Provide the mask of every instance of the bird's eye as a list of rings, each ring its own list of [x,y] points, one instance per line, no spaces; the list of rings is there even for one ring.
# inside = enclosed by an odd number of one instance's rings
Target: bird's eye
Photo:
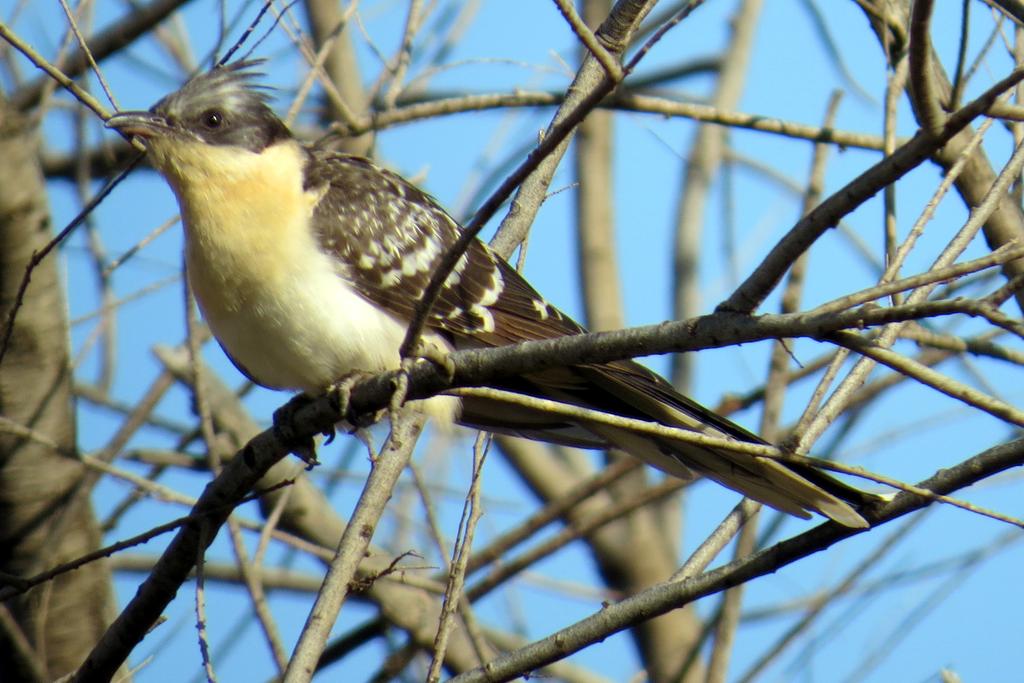
[[[222,126],[224,119],[222,114],[216,110],[211,110],[204,113],[201,119],[203,124],[206,128],[211,130],[220,128]]]

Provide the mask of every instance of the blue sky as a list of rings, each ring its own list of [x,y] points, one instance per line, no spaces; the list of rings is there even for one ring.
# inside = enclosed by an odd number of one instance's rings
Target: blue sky
[[[801,658],[792,650],[761,680],[846,681],[873,652],[888,655],[864,680],[934,680],[939,667],[950,666],[966,680],[1003,680],[1023,662],[1016,646],[1021,598],[1018,582],[1022,555],[1017,543],[1006,540],[1002,549],[970,573],[941,572],[870,599],[840,602],[818,625],[820,640]],[[685,156],[693,134],[692,122],[625,113],[616,118],[616,214],[626,311],[631,326],[670,318],[671,224]],[[766,2],[740,110],[815,125],[821,121],[832,88],[847,89],[835,126],[859,132],[881,133],[881,103],[853,95],[799,0]],[[481,91],[565,88],[577,61],[575,40],[550,1],[523,3],[484,1],[448,60],[453,65],[430,81],[432,89]],[[536,138],[552,111],[471,113],[385,130],[378,139],[377,159],[419,183],[462,218],[493,167]],[[912,385],[888,394],[838,450],[852,462],[913,481],[1009,435],[1007,427]],[[731,191],[718,182],[709,202],[702,259],[703,309],[710,311],[736,285],[724,252],[725,232],[736,228],[735,267],[742,277],[798,216],[800,198],[741,162],[733,170]],[[114,394],[135,401],[159,370],[150,350],[154,344],[178,344],[183,338],[181,285],[174,281],[118,309],[118,367]],[[564,163],[531,235],[525,274],[560,308],[580,316],[572,218],[571,164]],[[874,578],[931,564],[1005,535],[1007,527],[962,512],[941,508],[929,513],[908,541],[869,572]],[[94,223],[109,254],[120,255],[177,212],[171,193],[150,171],[139,171],[96,211]],[[903,520],[754,582],[748,593],[748,610],[798,597],[843,575],[899,526]],[[180,82],[175,69],[151,38],[103,67],[122,108],[146,108]],[[855,82],[878,97],[885,74],[883,58],[860,10],[851,2],[819,0],[832,36]],[[763,377],[769,345],[701,352],[693,396],[712,406],[725,394],[742,392]],[[872,283],[876,274],[835,230],[813,251],[806,299],[811,305]],[[711,1],[652,50],[639,72],[720,50],[735,2]],[[198,671],[190,592],[184,589],[169,613],[171,621],[148,639],[136,654],[160,653],[138,680],[163,680],[176,665]],[[175,276],[180,267],[181,230],[174,226],[114,273],[114,288],[120,297]],[[540,637],[600,608],[596,600],[563,599],[528,581],[515,587],[529,636]],[[801,185],[809,171],[811,145],[762,133],[735,131],[731,147]],[[365,73],[376,74],[380,67],[366,37],[388,55],[398,42],[406,4],[386,1],[361,6],[365,33],[356,41]],[[491,535],[523,517],[526,495],[496,456],[488,463],[488,492],[492,499],[482,529]],[[79,231],[64,248],[72,319],[96,310],[95,279],[84,255],[85,231]],[[734,493],[700,484],[689,497],[685,550],[693,547],[736,501]],[[277,29],[255,54],[267,58],[268,83],[282,87],[277,108],[283,112],[302,65],[283,33]],[[627,636],[617,635],[573,658],[615,680],[627,680],[639,666]],[[58,3],[33,3],[14,27],[50,57],[65,25]],[[250,624],[233,653],[221,653],[215,662],[234,680],[266,675],[269,663]],[[738,676],[789,623],[784,619],[763,619],[741,629],[731,671]],[[211,49],[216,38],[216,2],[194,0],[179,19],[197,56]],[[935,167],[924,165],[900,185],[900,230],[905,234],[938,177]],[[966,215],[959,201],[946,201],[909,268],[925,266]],[[536,568],[551,577],[598,585],[586,553],[574,547]],[[832,192],[878,159],[871,151],[832,152],[826,188]],[[241,590],[220,590],[210,629],[219,644],[246,609]],[[79,427],[84,450],[101,446],[118,424],[107,412],[82,405]],[[964,495],[974,502],[1020,515],[1015,476]],[[141,505],[110,537],[121,538],[183,513],[153,502]],[[849,218],[850,227],[878,252],[882,211],[877,197]],[[307,607],[306,596],[275,595],[286,640],[295,636]],[[55,225],[63,225],[80,207],[69,183],[50,183]],[[1019,372],[976,363],[1010,402],[1021,400]],[[254,415],[265,421],[286,396],[258,389],[246,400]],[[177,389],[160,407],[161,414],[187,423],[191,417],[189,398]],[[947,54],[956,37],[957,13],[935,21],[935,42]],[[468,449],[463,449],[437,478],[457,485],[468,477]],[[242,379],[213,344],[205,355],[224,380],[238,387]],[[337,674],[356,680],[374,670],[374,653],[363,653]],[[340,486],[335,500],[342,515],[351,507],[360,480],[358,471]],[[122,484],[107,482],[96,494],[101,514],[126,493]],[[677,96],[705,96],[711,81],[699,78],[671,85]],[[903,622],[937,594],[944,598],[902,639]],[[68,141],[68,117],[53,114],[46,123],[47,138]],[[170,446],[172,437],[153,429],[141,431],[134,446]],[[508,617],[507,596],[489,598],[480,609],[487,618]],[[983,63],[981,85],[1006,73],[1006,61],[997,57]],[[194,474],[175,474],[163,483],[194,492],[203,481]],[[81,349],[96,327],[88,320],[73,327],[73,347]],[[354,603],[344,609],[342,631],[371,614]],[[796,418],[809,387],[797,387],[787,403],[787,418]],[[87,382],[97,372],[96,352],[85,352],[78,373]],[[996,136],[988,151],[995,165],[1009,153],[1008,138]],[[122,6],[98,7],[97,27],[120,15]],[[810,343],[797,343],[794,352],[799,361],[817,354]],[[257,4],[229,3],[249,23]],[[122,599],[133,594],[137,576],[117,583]],[[324,459],[333,467],[347,446],[333,445]],[[442,508],[452,534],[458,499]],[[747,426],[757,426],[758,413],[751,411],[733,417]],[[720,207],[730,196],[735,201],[731,226]],[[113,139],[92,118],[88,135]],[[783,527],[788,536],[808,526],[791,519]],[[904,102],[901,135],[914,132]],[[652,357],[650,365],[664,372],[668,359]],[[321,567],[304,559],[299,566],[314,574]],[[979,29],[971,44],[976,50],[986,35]],[[985,252],[977,243],[967,256]],[[697,606],[708,615],[713,602]],[[778,308],[771,298],[763,310]]]

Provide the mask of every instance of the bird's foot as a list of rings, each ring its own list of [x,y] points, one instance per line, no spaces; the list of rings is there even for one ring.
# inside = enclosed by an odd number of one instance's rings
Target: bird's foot
[[[273,427],[275,435],[280,442],[286,446],[289,450],[306,463],[308,470],[319,464],[316,456],[315,441],[312,436],[302,437],[297,434],[294,425],[295,414],[315,399],[303,393],[295,396],[284,405],[275,411],[273,417]],[[330,434],[333,438],[333,428]]]
[[[338,413],[346,423],[352,427],[352,433],[375,424],[380,420],[383,414],[383,410],[370,413],[357,413],[351,406],[351,390],[357,383],[375,376],[373,373],[354,369],[338,380],[328,388],[327,393]]]
[[[455,367],[447,353],[433,344],[420,340],[410,355],[402,359],[399,372],[393,381],[393,391],[389,405],[389,409],[392,413],[396,411],[406,402],[409,385],[409,377],[417,362],[424,360],[434,365],[449,383],[454,375]]]
[[[433,364],[443,376],[447,382],[451,382],[455,373],[455,366],[448,352],[440,348],[435,344],[420,340],[409,356],[403,360],[403,370],[410,371],[417,360],[425,360]]]

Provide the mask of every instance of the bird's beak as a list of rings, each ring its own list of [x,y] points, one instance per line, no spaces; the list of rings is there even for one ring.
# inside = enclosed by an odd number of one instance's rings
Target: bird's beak
[[[172,131],[172,127],[163,116],[147,111],[127,111],[118,113],[108,118],[105,123],[106,127],[116,130],[127,137],[137,136],[146,140],[166,136]]]

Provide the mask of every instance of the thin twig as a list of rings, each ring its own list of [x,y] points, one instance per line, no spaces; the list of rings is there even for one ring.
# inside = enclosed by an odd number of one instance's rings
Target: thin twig
[[[449,574],[430,665],[426,679],[429,683],[434,683],[439,680],[451,631],[454,627],[454,616],[462,600],[464,580],[466,576],[472,541],[475,535],[476,527],[482,513],[480,494],[482,469],[491,440],[489,435],[480,432],[475,445],[473,465],[470,488],[467,494],[453,549],[453,556],[449,566]]]
[[[55,82],[62,86],[73,96],[103,119],[107,119],[110,115],[101,103],[80,87],[61,70],[54,66],[15,33],[4,23],[0,20],[0,38],[4,39],[50,77]]]
[[[376,461],[351,518],[342,536],[322,589],[308,617],[283,678],[284,683],[298,683],[310,680],[316,670],[318,661],[338,613],[350,591],[349,585],[353,579],[396,482],[409,461],[416,439],[423,427],[424,417],[404,407],[392,418],[392,430],[387,443]]]
[[[26,268],[5,322],[2,343],[0,343],[0,364],[1,364],[9,346],[18,312],[24,301],[25,293],[30,283],[32,272],[42,260],[76,228],[83,222],[86,218],[135,167],[141,160],[144,155],[140,154],[133,159],[128,166],[107,183],[103,187],[59,233],[39,251],[34,252]],[[0,24],[0,31],[4,26]]]

